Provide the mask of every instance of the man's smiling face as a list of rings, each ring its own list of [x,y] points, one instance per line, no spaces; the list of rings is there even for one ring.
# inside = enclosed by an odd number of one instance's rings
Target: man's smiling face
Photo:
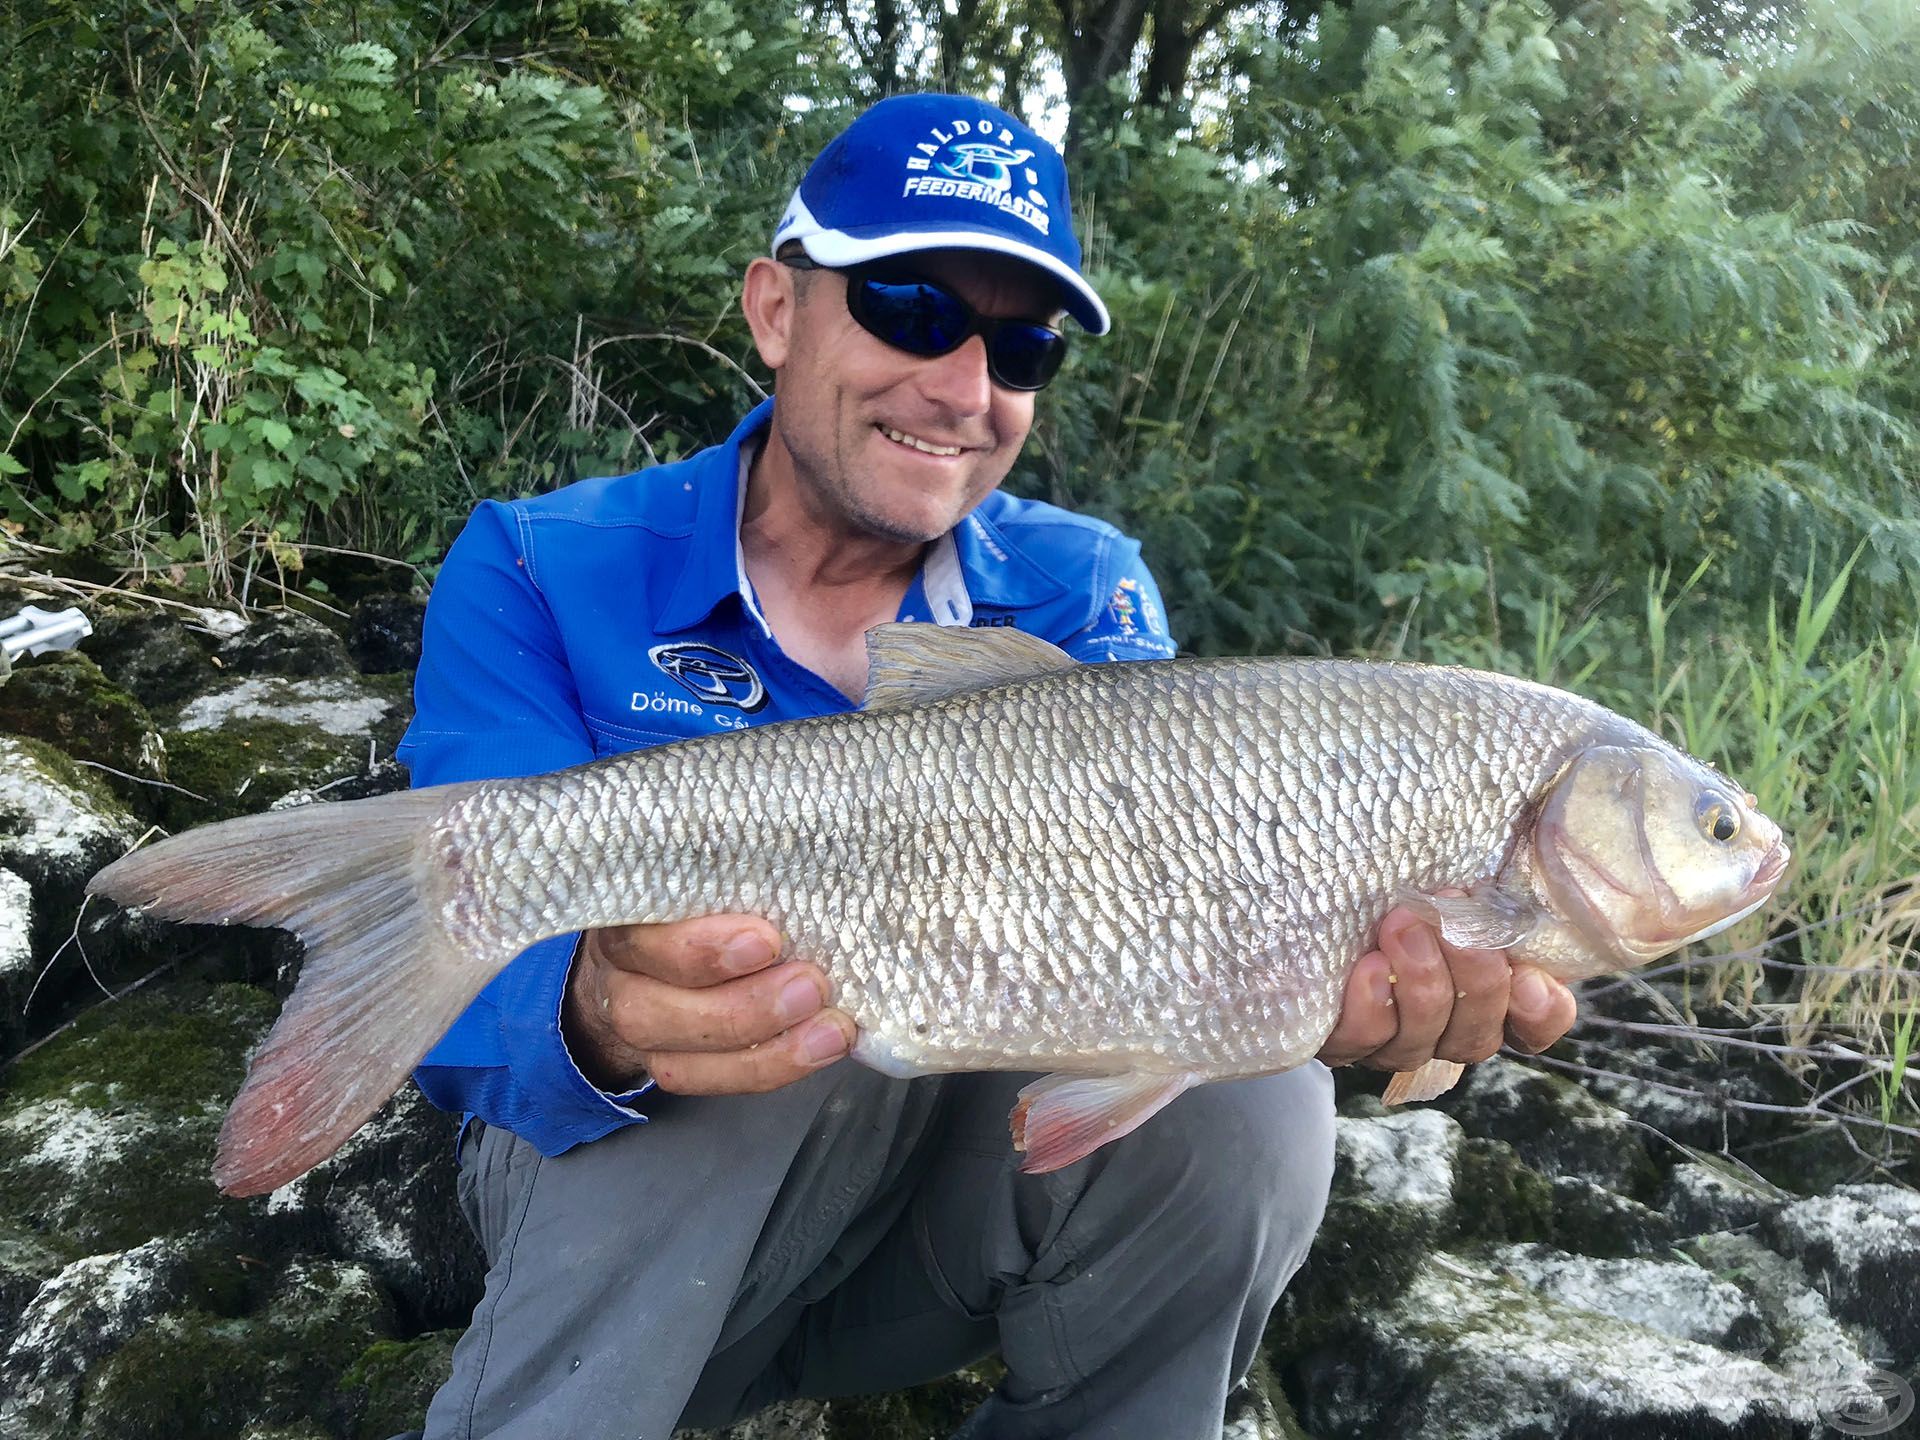
[[[790,272],[799,291],[776,376],[773,443],[785,446],[802,490],[824,521],[853,533],[907,543],[925,543],[947,532],[1004,480],[1027,437],[1033,416],[1035,394],[998,387],[988,377],[984,339],[976,335],[945,356],[923,358],[898,350],[865,331],[848,312],[844,276],[830,271]],[[930,251],[901,259],[897,268],[946,286],[984,315],[1050,321],[1059,310],[1058,288],[1035,267],[983,251]]]

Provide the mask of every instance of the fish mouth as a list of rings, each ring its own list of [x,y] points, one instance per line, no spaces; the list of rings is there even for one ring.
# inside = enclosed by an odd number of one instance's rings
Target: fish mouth
[[[1783,842],[1777,842],[1754,874],[1751,884],[1754,888],[1765,887],[1770,891],[1784,873],[1791,859],[1791,851]]]

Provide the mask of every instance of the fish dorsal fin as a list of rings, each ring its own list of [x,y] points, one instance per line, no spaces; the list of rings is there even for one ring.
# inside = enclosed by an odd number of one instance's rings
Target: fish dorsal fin
[[[1051,643],[1009,627],[967,628],[920,623],[893,623],[876,626],[866,632],[869,673],[864,709],[874,711],[926,704],[952,695],[1032,678],[1075,667],[1080,663]]]

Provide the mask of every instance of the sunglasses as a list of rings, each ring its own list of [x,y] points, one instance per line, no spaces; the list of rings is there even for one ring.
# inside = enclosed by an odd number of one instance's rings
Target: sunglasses
[[[976,333],[984,338],[989,377],[1002,387],[1022,392],[1044,389],[1057,372],[1067,353],[1067,337],[1059,330],[1037,321],[983,316],[942,284],[893,269],[865,265],[836,270],[845,277],[848,309],[857,324],[884,343],[915,356],[930,358],[952,353]],[[802,256],[782,257],[781,263],[798,270],[832,269]]]

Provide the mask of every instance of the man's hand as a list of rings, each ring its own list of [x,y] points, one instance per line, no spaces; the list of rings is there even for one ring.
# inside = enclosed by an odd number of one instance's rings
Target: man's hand
[[[850,1016],[825,1006],[829,985],[819,968],[803,962],[776,963],[781,937],[763,918],[716,914],[677,923],[604,928],[585,932],[570,973],[561,1026],[570,1055],[590,1082],[611,1092],[635,1088],[649,1075],[662,1090],[685,1094],[758,1093],[781,1087],[847,1054],[857,1030]]]
[[[1430,923],[1407,907],[1395,907],[1379,925],[1378,948],[1361,958],[1350,975],[1340,1018],[1318,1058],[1332,1067],[1358,1062],[1380,1070],[1412,1071],[1433,1058],[1471,1064],[1493,1055],[1505,1041],[1531,1054],[1548,1048],[1570,1029],[1577,1012],[1573,995],[1564,985],[1537,967],[1523,963],[1510,965],[1503,951],[1458,948],[1445,942]]]

